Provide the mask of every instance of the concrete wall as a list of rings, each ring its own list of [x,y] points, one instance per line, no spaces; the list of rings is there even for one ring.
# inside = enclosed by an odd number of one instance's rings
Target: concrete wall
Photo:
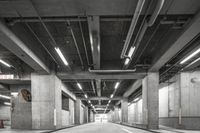
[[[69,119],[69,111],[63,110],[62,111],[62,126],[64,127],[70,124]]]
[[[69,99],[69,124],[72,125],[74,124],[74,101],[71,99]]]
[[[166,85],[160,88],[159,93],[159,120],[160,124],[177,128],[194,129],[200,129],[200,83],[195,83],[190,81],[194,78],[199,78],[200,76],[200,72],[198,71],[194,71],[196,72],[185,72],[175,76],[170,81],[171,84]]]
[[[4,121],[4,125],[10,126],[11,124],[11,113],[10,106],[2,105],[0,105],[0,120],[3,120]]]
[[[31,102],[29,102],[25,101],[21,94],[20,92],[16,97],[12,97],[11,103],[12,101],[11,114],[11,128],[18,129],[31,129],[32,127],[32,113]],[[10,88],[11,92],[17,92],[21,90],[22,89],[26,89],[30,91],[31,89],[30,85],[10,85]]]

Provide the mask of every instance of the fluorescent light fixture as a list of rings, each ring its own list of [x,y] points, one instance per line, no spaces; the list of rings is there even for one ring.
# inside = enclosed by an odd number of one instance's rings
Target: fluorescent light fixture
[[[15,97],[18,95],[18,92],[11,92],[11,95]]]
[[[116,83],[114,88],[117,89],[120,83],[121,82],[118,82]]]
[[[112,97],[115,95],[111,94],[110,98],[114,98]]]
[[[107,102],[110,103],[112,101],[110,100]]]
[[[128,58],[127,57],[124,64],[127,65],[129,63],[130,59]]]
[[[125,62],[123,63],[126,65],[128,65],[130,61],[130,59],[132,56],[135,50],[135,46],[133,47],[131,47],[129,51],[128,56],[130,58],[126,58]]]
[[[68,66],[68,63],[64,56],[58,47],[55,47],[55,49],[58,54],[65,65]]]
[[[109,104],[106,105],[109,106]]]
[[[139,99],[140,98],[136,98],[135,100],[134,98],[134,102],[138,101]]]
[[[88,102],[91,103],[90,99]]]
[[[199,53],[200,53],[200,48],[198,49],[187,57],[183,60],[179,63],[181,64],[184,64],[186,62]]]
[[[129,57],[131,58],[135,50],[135,46],[133,47],[131,47],[129,51],[128,56]]]
[[[80,83],[77,83],[77,86],[80,87],[78,88],[82,90],[82,85],[81,87]]]
[[[11,99],[11,97],[3,95],[0,94],[0,98]]]
[[[200,57],[198,58],[192,62],[188,65],[187,64],[186,68],[190,66],[199,61],[200,61]]]
[[[7,63],[1,59],[0,58],[0,63],[1,63],[6,66],[9,67],[11,67],[11,65]]]
[[[8,102],[4,102],[5,105],[9,105],[10,106],[12,104]]]
[[[85,93],[84,97],[85,95],[85,98],[89,98],[88,97]]]

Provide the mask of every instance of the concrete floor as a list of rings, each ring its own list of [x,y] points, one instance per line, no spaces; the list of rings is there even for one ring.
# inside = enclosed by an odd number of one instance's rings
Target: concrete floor
[[[58,131],[55,133],[66,133],[64,132],[71,133],[150,133],[147,131],[134,128],[126,127],[127,126],[122,126],[117,124],[109,123],[89,123],[91,124],[86,124],[79,126],[71,128]]]
[[[88,123],[90,124],[86,124],[70,128],[68,128],[61,130],[55,132],[57,133],[92,133],[150,133],[150,131],[143,130],[120,125],[119,124],[109,123]],[[155,132],[164,133],[200,133],[200,131],[185,130],[175,129],[163,126],[162,127],[161,125],[159,130],[154,130]],[[3,128],[5,129],[0,129],[0,133],[45,133],[43,132],[47,133],[49,131],[47,130],[19,130],[7,128]]]

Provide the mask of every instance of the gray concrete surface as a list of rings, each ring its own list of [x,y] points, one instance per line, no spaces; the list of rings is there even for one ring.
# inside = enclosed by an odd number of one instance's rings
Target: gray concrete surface
[[[64,132],[71,133],[150,133],[147,131],[138,129],[124,126],[116,124],[110,123],[89,123],[91,124],[86,124],[79,126],[75,127],[62,130],[55,132],[58,133],[66,133]]]

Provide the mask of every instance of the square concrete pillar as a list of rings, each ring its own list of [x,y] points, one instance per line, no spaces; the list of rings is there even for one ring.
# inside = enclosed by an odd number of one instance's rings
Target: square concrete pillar
[[[32,129],[48,129],[46,130],[60,128],[62,127],[62,118],[61,114],[62,110],[61,109],[62,105],[61,96],[61,90],[62,82],[54,75],[56,74],[45,75],[41,75],[34,73],[32,73],[31,76],[31,82],[32,102]]]
[[[80,125],[81,123],[81,117],[80,119],[81,115],[81,100],[80,99],[76,99],[75,104],[75,113],[74,118],[75,116],[74,120],[75,118],[75,123],[76,125]]]
[[[85,107],[84,110],[84,123],[88,123],[88,107]]]
[[[128,98],[123,98],[121,101],[121,119],[122,123],[128,123]]]
[[[120,122],[119,113],[119,107],[115,106],[114,109],[114,122]]]
[[[159,77],[158,73],[154,72],[156,73],[148,73],[146,77],[143,79],[142,84],[142,90],[143,108],[143,124],[147,125],[147,128],[152,129],[158,129],[158,123],[159,123],[158,119],[159,115],[158,108],[158,93]]]

